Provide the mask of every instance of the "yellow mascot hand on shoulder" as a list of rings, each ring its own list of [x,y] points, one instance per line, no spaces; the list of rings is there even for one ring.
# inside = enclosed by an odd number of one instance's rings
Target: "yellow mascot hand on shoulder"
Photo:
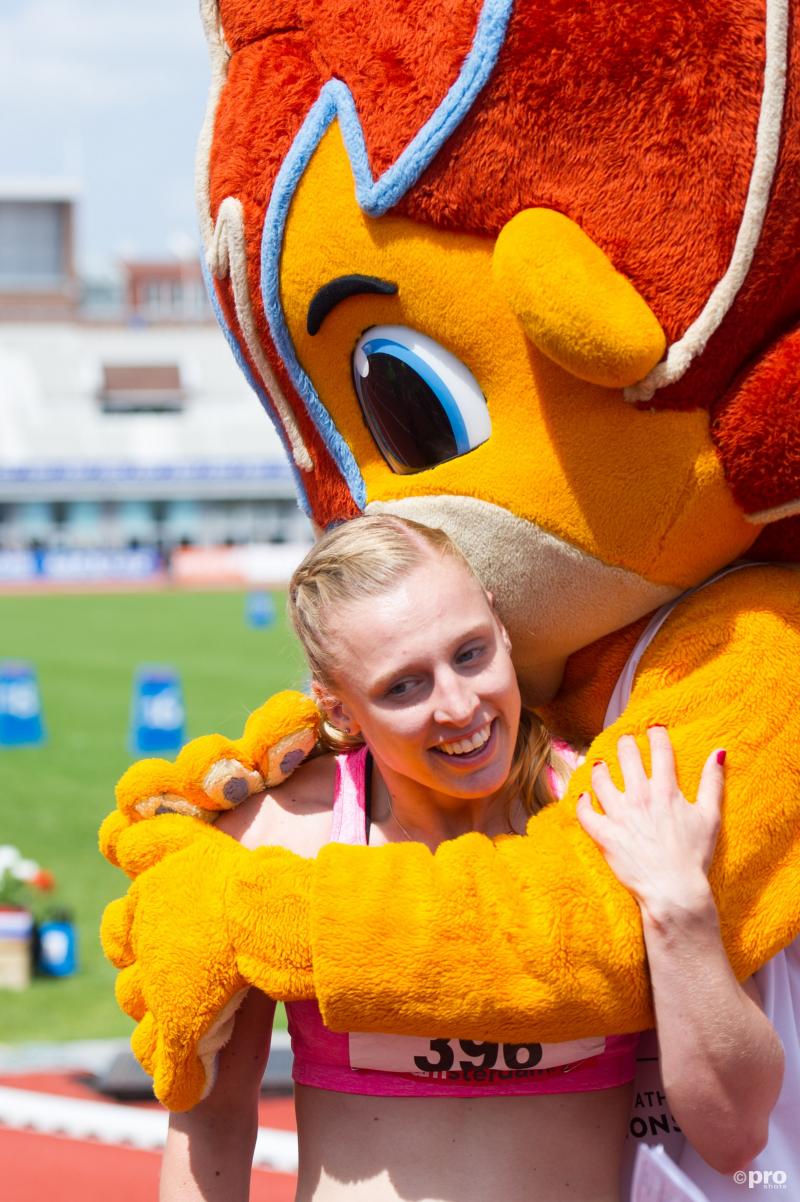
[[[220,830],[178,814],[159,819],[159,862],[147,822],[121,828],[106,820],[100,845],[111,860],[136,877],[126,897],[107,906],[100,933],[107,956],[120,970],[115,993],[122,1009],[138,1022],[131,1046],[145,1069],[153,1075],[156,1093],[172,1110],[188,1109],[207,1093],[212,1083],[215,1052],[227,1041],[238,1005],[255,974],[261,989],[287,1000],[302,998],[312,989],[310,956],[301,943],[293,957],[292,930],[307,924],[311,861],[307,861],[305,875],[290,853],[272,847],[251,854]],[[187,907],[187,880],[205,883],[201,894]],[[257,912],[271,913],[268,924],[251,920]],[[168,934],[178,926],[182,934],[174,945]]]
[[[704,6],[605,0],[581,7],[567,0],[463,0],[438,22],[422,0],[395,0],[385,21],[364,5],[341,22],[338,0],[202,1],[214,80],[199,152],[199,200],[210,292],[231,348],[286,443],[304,509],[321,529],[364,512],[395,512],[448,530],[498,599],[527,702],[538,707],[553,731],[616,766],[616,738],[660,722],[670,727],[682,788],[690,797],[710,747],[728,749],[724,823],[711,876],[729,956],[743,978],[798,935],[800,876],[800,587],[800,333],[797,58],[790,44],[798,0],[717,0]],[[124,967],[121,1000],[140,1022],[138,1048],[169,1105],[190,1106],[208,1085],[209,1053],[246,984],[318,998],[327,1024],[338,1030],[457,1031],[464,1037],[562,1039],[645,1028],[652,1020],[638,912],[574,817],[588,770],[578,770],[564,799],[532,820],[528,839],[462,838],[431,853],[411,844],[373,850],[329,845],[314,863],[270,851],[248,853],[196,817],[228,807],[294,765],[315,741],[310,702],[298,700],[259,720],[251,741],[198,740],[177,763],[131,768],[103,836],[110,853],[136,877],[127,901],[113,904],[104,928],[107,950]],[[163,925],[165,904],[193,914],[190,925]],[[182,996],[164,967],[186,963]],[[394,359],[416,383],[398,392]]]

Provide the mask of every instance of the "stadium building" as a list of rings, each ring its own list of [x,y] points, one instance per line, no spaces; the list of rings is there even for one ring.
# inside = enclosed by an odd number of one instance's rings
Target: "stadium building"
[[[297,506],[291,472],[277,435],[232,358],[210,312],[197,262],[123,263],[118,285],[84,287],[76,274],[74,255],[76,189],[69,186],[19,183],[0,186],[0,551],[21,552],[155,548],[168,555],[176,548],[309,543],[313,534]]]

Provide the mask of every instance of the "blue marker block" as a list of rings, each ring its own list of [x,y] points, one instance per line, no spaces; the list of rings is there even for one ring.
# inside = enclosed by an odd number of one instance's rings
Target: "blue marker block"
[[[178,752],[186,740],[185,710],[181,686],[177,671],[168,667],[144,666],[137,670],[134,683],[129,744],[133,754],[148,755]]]
[[[68,921],[45,921],[38,925],[38,944],[36,964],[37,971],[42,975],[54,977],[63,977],[73,975],[77,968],[77,935],[75,925]]]
[[[23,661],[3,661],[0,665],[0,747],[34,746],[42,744],[46,738],[42,716],[41,703],[36,674],[31,664]]]
[[[247,598],[246,613],[247,623],[254,628],[264,629],[273,626],[276,620],[276,609],[272,593],[259,591],[250,593]]]

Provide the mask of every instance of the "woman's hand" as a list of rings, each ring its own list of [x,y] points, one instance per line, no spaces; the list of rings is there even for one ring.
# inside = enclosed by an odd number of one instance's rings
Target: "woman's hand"
[[[606,764],[599,760],[592,768],[592,787],[605,812],[599,814],[592,806],[589,794],[580,795],[576,814],[584,830],[597,842],[614,874],[634,894],[644,914],[657,918],[667,909],[690,909],[707,904],[710,894],[707,876],[719,829],[725,753],[715,750],[704,764],[695,804],[689,804],[678,787],[671,742],[666,728],[658,726],[648,729],[651,752],[652,774],[648,779],[635,738],[625,735],[618,741],[618,754],[625,790],[616,789]]]
[[[722,943],[717,914],[707,877],[718,833],[725,752],[714,751],[704,765],[694,805],[689,803],[678,788],[670,739],[665,727],[652,727],[648,732],[653,769],[648,779],[635,739],[627,735],[618,741],[618,756],[625,784],[622,793],[614,786],[605,762],[594,763],[591,785],[605,812],[596,812],[587,793],[579,797],[577,813],[584,830],[597,842],[616,876],[634,894],[640,906],[659,1040],[661,1077],[674,1120],[702,1157],[721,1174],[735,1173],[766,1146],[769,1116],[780,1091],[784,1058],[778,1037],[758,1005],[736,981]]]

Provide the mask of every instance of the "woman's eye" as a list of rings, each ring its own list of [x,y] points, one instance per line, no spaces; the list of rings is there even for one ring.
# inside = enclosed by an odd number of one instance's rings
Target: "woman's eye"
[[[465,649],[457,654],[457,662],[461,664],[470,664],[480,659],[485,651],[485,646],[481,645]]]
[[[413,687],[413,681],[402,681],[394,684],[387,689],[386,694],[389,697],[404,697]]]
[[[404,326],[380,326],[369,329],[359,340],[353,352],[353,377],[355,390],[368,428],[392,470],[400,474],[419,472],[467,453],[487,441],[491,432],[491,422],[485,398],[474,376],[460,360],[431,338]]]

